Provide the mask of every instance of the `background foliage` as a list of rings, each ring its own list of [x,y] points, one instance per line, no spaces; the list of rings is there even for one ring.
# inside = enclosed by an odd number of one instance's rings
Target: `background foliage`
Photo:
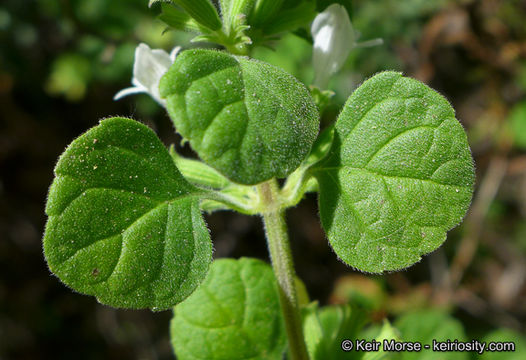
[[[351,91],[366,77],[384,69],[398,70],[424,81],[451,101],[467,132],[477,166],[477,188],[470,212],[462,225],[450,233],[444,246],[407,271],[381,276],[362,276],[337,261],[320,229],[315,197],[310,197],[287,215],[298,274],[305,282],[312,298],[319,298],[322,304],[354,302],[370,309],[371,317],[380,324],[383,317],[406,319],[410,310],[434,308],[448,311],[462,324],[467,339],[480,338],[489,331],[506,327],[523,333],[526,316],[526,95],[526,4],[518,0],[444,0],[374,1],[355,0],[352,9],[353,23],[365,39],[383,37],[385,46],[353,50],[344,70],[330,83],[337,96],[327,116],[335,115]],[[122,115],[137,118],[156,130],[166,144],[180,143],[165,112],[144,94],[113,103],[112,96],[130,83],[134,48],[141,41],[167,50],[178,43],[187,47],[191,34],[164,32],[165,26],[155,18],[156,9],[148,9],[145,0],[4,0],[0,6],[0,274],[0,359],[74,358],[85,359],[173,359],[168,336],[170,313],[115,310],[97,304],[92,298],[75,294],[51,277],[42,256],[41,237],[45,221],[44,210],[45,198],[57,157],[73,139],[108,115]],[[248,256],[269,259],[259,219],[222,211],[207,217],[215,246],[215,258]],[[309,43],[291,34],[275,44],[275,50],[259,48],[254,56],[287,70],[308,84],[313,80]],[[190,153],[186,145],[180,151]]]

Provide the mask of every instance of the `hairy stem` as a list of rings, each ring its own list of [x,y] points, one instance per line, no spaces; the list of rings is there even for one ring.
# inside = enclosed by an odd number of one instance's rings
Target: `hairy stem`
[[[304,338],[300,310],[298,302],[295,278],[295,273],[284,215],[284,211],[280,205],[279,196],[279,190],[276,180],[274,179],[257,186],[261,199],[263,209],[262,214],[273,269],[279,285],[280,304],[284,318],[288,338],[290,355],[293,360],[307,360],[308,356]]]

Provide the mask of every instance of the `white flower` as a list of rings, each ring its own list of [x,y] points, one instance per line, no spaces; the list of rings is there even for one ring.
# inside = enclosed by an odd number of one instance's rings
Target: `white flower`
[[[125,96],[138,93],[147,93],[155,99],[160,104],[164,107],[165,101],[160,97],[159,88],[159,83],[161,78],[173,63],[180,47],[175,47],[170,54],[161,49],[152,49],[144,43],[140,43],[135,50],[135,58],[133,70],[133,76],[132,81],[133,87],[123,89],[114,96],[114,100],[118,100]]]
[[[327,87],[330,76],[338,71],[344,64],[352,49],[359,47],[379,45],[383,43],[382,39],[376,39],[361,43],[357,43],[358,36],[355,32],[346,10],[342,5],[336,4],[332,4],[319,14],[315,18],[311,26],[311,32],[314,40],[313,59],[313,63],[315,74],[314,84],[322,89]]]

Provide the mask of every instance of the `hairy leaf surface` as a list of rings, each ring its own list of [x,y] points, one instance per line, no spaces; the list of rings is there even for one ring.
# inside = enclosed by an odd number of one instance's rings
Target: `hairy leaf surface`
[[[282,178],[294,171],[309,152],[318,132],[319,122],[317,110],[307,89],[293,77],[280,69],[265,63],[216,51],[202,50],[187,50],[179,55],[171,68],[161,80],[160,86],[161,96],[167,99],[167,108],[177,130],[187,139],[202,159],[233,181],[244,184],[256,184],[274,177]]]
[[[455,117],[454,110],[443,97],[422,83],[393,72],[384,72],[373,77],[360,86],[348,100],[336,123],[333,146],[327,158],[318,167],[316,174],[320,189],[319,199],[321,220],[334,251],[346,263],[362,271],[377,273],[405,268],[420,260],[421,256],[434,250],[442,244],[448,231],[461,221],[471,201],[474,178],[473,164],[465,132]]]
[[[228,32],[232,29],[231,28],[242,21],[246,21],[246,17],[250,14],[257,0],[220,0],[221,13],[225,30]],[[241,20],[244,16],[245,20]]]
[[[148,127],[133,120],[121,118],[110,118],[73,141],[60,158],[55,169],[55,179],[50,189],[46,210],[49,217],[44,238],[44,249],[50,270],[75,291],[95,296],[102,303],[117,307],[167,309],[185,299],[205,277],[211,259],[212,249],[209,234],[198,206],[199,192],[183,178],[162,143]]]
[[[214,261],[204,282],[188,299],[175,307],[171,327],[172,344],[178,359],[182,360],[205,359],[227,360],[246,359],[282,359],[286,346],[286,335],[280,308],[277,284],[270,266],[256,259],[242,258],[238,260],[224,259]]]

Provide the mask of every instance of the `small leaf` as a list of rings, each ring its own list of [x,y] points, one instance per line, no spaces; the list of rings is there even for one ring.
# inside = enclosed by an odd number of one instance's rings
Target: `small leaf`
[[[299,168],[287,177],[287,180],[281,191],[284,201],[282,202],[288,206],[293,206],[298,203],[306,192],[314,192],[318,191],[318,185],[316,180],[309,171],[311,167],[323,159],[328,153],[331,147],[334,135],[334,127],[332,123],[328,128],[324,129],[318,137],[312,147],[311,151],[307,157],[302,163]]]
[[[220,0],[221,11],[225,29],[229,33],[234,28],[240,25],[241,18],[246,18],[251,12],[257,0]]]
[[[179,30],[193,32],[198,32],[203,30],[197,22],[186,13],[172,5],[163,3],[161,5],[162,9],[162,13],[157,17],[162,21],[172,28]]]
[[[399,330],[401,339],[407,342],[419,342],[423,345],[431,345],[431,349],[423,349],[419,352],[402,352],[402,360],[439,360],[444,359],[444,353],[440,352],[432,351],[433,340],[440,341],[455,340],[462,341],[466,341],[463,326],[459,321],[448,314],[440,310],[419,310],[403,315],[395,321],[395,328]],[[468,354],[465,352],[452,352],[447,352],[447,359],[458,360],[468,359]]]
[[[279,12],[263,26],[263,32],[267,35],[272,35],[295,30],[302,26],[308,25],[313,20],[316,15],[315,7],[313,2],[307,1],[308,2],[303,2],[292,8],[282,10]]]
[[[221,28],[222,24],[216,9],[212,3],[208,0],[171,0],[182,8],[194,19],[199,23],[204,26],[212,30],[218,30]]]
[[[485,336],[481,341],[486,343],[486,347],[485,352],[477,359],[484,360],[519,360],[523,358],[526,351],[526,338],[519,333],[510,329],[501,328],[496,330],[495,330]],[[512,342],[514,346],[514,350],[500,351],[489,351],[488,347],[490,342],[508,343]]]
[[[220,10],[222,21],[223,19],[223,25],[227,27],[228,28],[230,24],[230,14],[231,10],[233,3],[232,5],[233,0],[220,0],[219,3]]]
[[[46,210],[49,217],[44,238],[44,251],[50,268],[65,284],[82,293],[96,296],[101,303],[116,307],[167,309],[186,298],[205,277],[211,259],[212,249],[209,234],[199,209],[199,192],[182,177],[164,146],[151,129],[133,120],[121,118],[109,118],[74,141],[61,156],[55,169],[55,179],[50,189]]]
[[[526,102],[521,102],[513,107],[508,117],[507,121],[509,121],[512,132],[512,136],[514,143],[516,147],[522,149],[526,149]]]
[[[442,96],[423,84],[394,72],[383,72],[368,80],[354,92],[347,102],[336,123],[333,146],[327,158],[319,164],[316,174],[320,188],[319,204],[322,223],[334,251],[346,263],[362,271],[377,273],[405,268],[420,260],[421,256],[434,250],[444,242],[447,232],[461,221],[471,201],[474,178],[473,163],[464,130],[455,117],[454,110]]]
[[[219,210],[234,210],[246,214],[254,215],[258,213],[257,209],[258,197],[255,187],[237,184],[230,181],[211,167],[201,161],[185,158],[176,153],[172,146],[170,152],[176,166],[187,181],[197,186],[211,189],[220,190],[215,192],[216,196],[213,195],[214,192],[208,194],[208,196],[217,200],[208,199],[203,199],[200,203],[201,210],[210,213]],[[224,202],[218,202],[217,198],[221,198]]]
[[[384,340],[391,341],[393,340],[398,342],[401,341],[398,331],[391,325],[387,319],[385,319],[381,327],[380,326],[371,328],[363,334],[367,341],[372,341],[373,339],[377,342],[381,343],[378,351],[366,352],[361,360],[391,360],[400,358],[401,353],[394,353],[391,351],[384,351]],[[366,336],[370,334],[373,336]]]
[[[312,85],[309,88],[311,92],[311,96],[312,96],[319,110],[320,114],[323,114],[324,110],[330,105],[332,97],[336,94],[333,91],[329,90],[321,90],[319,87]]]
[[[171,340],[178,360],[195,359],[223,359],[227,360],[246,359],[281,359],[286,348],[286,335],[280,308],[277,284],[270,266],[256,259],[242,258],[238,260],[224,259],[214,261],[204,282],[188,299],[175,307],[171,327]]]
[[[360,331],[365,322],[365,312],[351,309],[350,305],[334,306],[330,306],[319,308],[316,302],[304,309],[304,316],[303,325],[306,343],[311,360],[328,360],[351,359],[355,358],[356,354],[343,352],[341,349],[341,342],[345,339],[357,339]]]
[[[332,124],[325,128],[321,133],[316,140],[312,147],[311,151],[304,164],[301,165],[307,166],[311,166],[317,163],[323,159],[327,156],[330,150],[332,143],[334,139],[334,125]]]
[[[176,166],[188,182],[203,187],[217,189],[222,189],[232,184],[231,182],[219,173],[217,171],[201,161],[183,157],[178,154],[172,146],[170,149],[170,154]]]
[[[192,147],[202,159],[231,180],[243,184],[256,184],[274,177],[282,178],[294,171],[309,152],[318,132],[319,124],[317,110],[307,89],[293,77],[282,70],[265,63],[212,50],[190,50],[178,55],[174,64],[160,82],[161,96],[167,99],[167,109],[179,133],[190,142]]]
[[[252,26],[257,28],[262,26],[264,24],[278,12],[282,6],[284,0],[256,0],[255,4],[249,17],[248,23]]]

